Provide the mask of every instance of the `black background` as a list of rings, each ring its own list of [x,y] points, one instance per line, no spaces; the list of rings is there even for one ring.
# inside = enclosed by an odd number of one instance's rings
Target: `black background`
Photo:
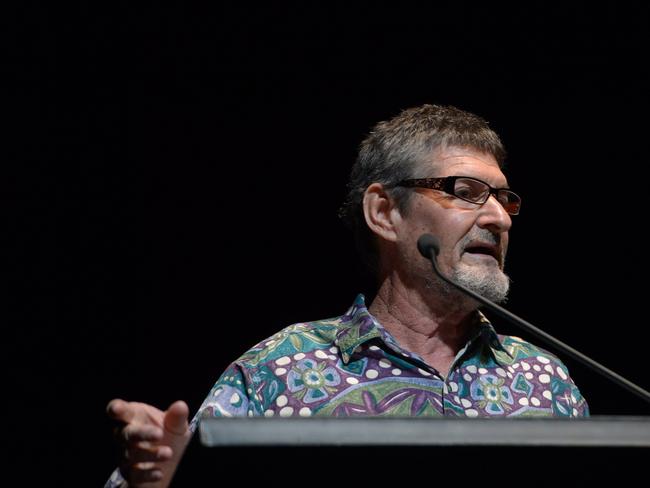
[[[6,102],[3,258],[5,404],[17,462],[29,477],[48,472],[34,467],[43,462],[64,474],[76,470],[72,485],[101,486],[116,462],[104,405],[115,396],[164,406],[182,397],[194,411],[226,365],[253,344],[291,323],[340,315],[360,291],[372,297],[372,286],[357,262],[350,236],[336,217],[357,146],[372,125],[409,107],[426,103],[451,104],[486,117],[501,136],[509,152],[507,173],[512,187],[523,196],[523,209],[512,230],[508,269],[514,283],[507,308],[647,389],[646,259],[648,131],[648,8],[583,3],[502,8],[445,3],[377,5],[373,3],[252,6],[223,2],[209,8],[158,5],[24,6],[4,17]],[[647,415],[648,407],[635,397],[563,356],[595,415]],[[497,321],[500,332],[527,336]]]

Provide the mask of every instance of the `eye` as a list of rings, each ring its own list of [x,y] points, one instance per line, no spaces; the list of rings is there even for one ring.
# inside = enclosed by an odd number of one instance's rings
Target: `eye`
[[[468,199],[474,196],[475,194],[471,187],[462,185],[464,186],[457,185],[455,189],[455,192],[456,196],[463,198],[468,198]]]
[[[454,194],[458,197],[470,201],[477,202],[485,199],[485,196],[489,189],[486,185],[479,181],[468,179],[459,179],[455,181]]]
[[[499,192],[497,195],[497,200],[504,206],[508,205],[511,202],[509,194],[505,192]]]
[[[508,213],[512,215],[518,215],[521,203],[519,196],[512,192],[506,190],[502,190],[498,192],[497,199]]]

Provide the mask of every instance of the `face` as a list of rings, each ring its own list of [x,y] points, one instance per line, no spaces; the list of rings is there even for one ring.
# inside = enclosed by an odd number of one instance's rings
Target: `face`
[[[397,242],[406,263],[418,263],[427,269],[421,268],[427,277],[432,273],[430,266],[418,253],[416,241],[425,232],[438,237],[440,250],[437,261],[441,271],[447,276],[489,299],[499,302],[505,300],[510,282],[503,270],[508,243],[508,232],[512,223],[510,216],[499,202],[492,195],[484,205],[471,204],[441,191],[419,188],[414,190],[408,213],[399,220]],[[496,188],[508,187],[507,181],[493,156],[470,149],[451,147],[437,151],[428,166],[421,168],[416,176],[423,177],[466,176],[477,178]]]

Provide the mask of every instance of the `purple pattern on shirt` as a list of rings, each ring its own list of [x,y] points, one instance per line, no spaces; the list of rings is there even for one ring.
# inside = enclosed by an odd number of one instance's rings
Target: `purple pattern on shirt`
[[[588,407],[561,361],[553,355],[519,338],[498,335],[482,314],[477,313],[474,334],[466,346],[459,352],[446,378],[425,363],[421,357],[402,348],[368,311],[361,295],[343,316],[327,320],[296,324],[261,342],[232,364],[212,389],[201,409],[205,415],[226,416],[240,415],[244,405],[237,402],[237,410],[229,405],[230,400],[246,398],[246,415],[286,416],[337,415],[463,416],[475,417],[524,416],[550,416],[575,417],[588,415]],[[234,397],[229,393],[233,387],[238,392]]]
[[[474,335],[457,355],[446,377],[425,363],[421,357],[401,347],[367,310],[363,296],[359,295],[345,315],[331,319],[291,325],[252,348],[229,366],[211,390],[189,426],[194,430],[202,416],[310,416],[314,415],[345,416],[365,415],[481,417],[580,417],[590,415],[587,403],[571,379],[565,366],[557,357],[517,337],[498,336],[487,319],[477,311]],[[121,477],[117,471],[105,487],[119,486]]]

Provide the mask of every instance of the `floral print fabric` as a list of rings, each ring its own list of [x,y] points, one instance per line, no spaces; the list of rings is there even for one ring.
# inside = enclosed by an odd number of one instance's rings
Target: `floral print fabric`
[[[588,405],[569,375],[566,367],[557,357],[517,337],[497,335],[491,324],[481,313],[477,311],[475,333],[463,349],[458,353],[446,379],[417,355],[402,348],[366,309],[364,296],[360,294],[345,315],[330,319],[291,325],[255,346],[230,365],[212,388],[190,425],[193,431],[202,416],[343,416],[368,415],[452,417],[583,417],[589,415]],[[126,486],[119,470],[115,470],[104,488]]]
[[[588,405],[570,377],[566,367],[557,357],[517,337],[497,335],[489,321],[477,312],[475,332],[470,342],[458,353],[446,379],[417,355],[400,347],[395,340],[367,310],[363,296],[359,295],[352,306],[344,315],[331,319],[292,325],[252,348],[230,366],[214,386],[199,411],[194,423],[202,416],[296,416],[326,415],[333,416],[371,415],[480,417],[511,417],[515,416],[572,417],[588,416]]]

